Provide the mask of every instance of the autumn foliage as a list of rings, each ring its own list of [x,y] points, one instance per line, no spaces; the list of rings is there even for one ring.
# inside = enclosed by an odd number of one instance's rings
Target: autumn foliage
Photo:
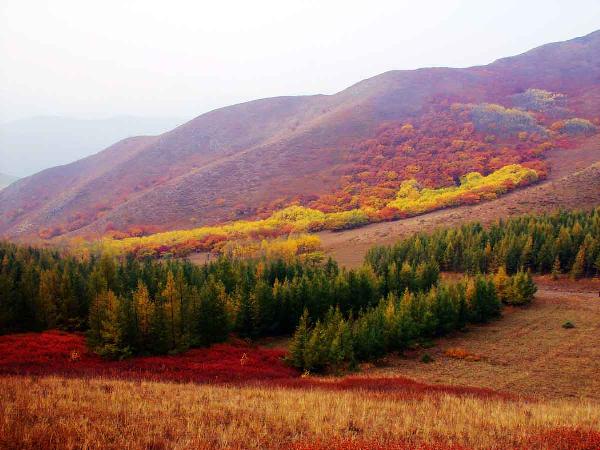
[[[56,331],[41,332],[0,336],[0,375],[57,375],[82,377],[86,376],[185,382],[219,383],[258,380],[270,380],[285,379],[298,376],[298,372],[286,365],[283,361],[284,351],[254,346],[240,340],[216,345],[209,348],[191,350],[181,355],[173,356],[142,357],[121,361],[108,361],[88,350],[83,335]]]

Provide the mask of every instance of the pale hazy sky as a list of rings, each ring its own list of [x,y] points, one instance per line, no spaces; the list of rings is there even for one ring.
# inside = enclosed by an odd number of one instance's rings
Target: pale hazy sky
[[[391,69],[409,69],[427,66],[467,66],[487,63],[500,57],[517,54],[544,43],[581,36],[600,28],[600,0],[497,0],[329,1],[245,0],[241,1],[67,0],[0,0],[0,122],[35,115],[66,115],[76,117],[103,117],[120,114],[191,117],[217,107],[261,97],[336,92],[360,80]]]

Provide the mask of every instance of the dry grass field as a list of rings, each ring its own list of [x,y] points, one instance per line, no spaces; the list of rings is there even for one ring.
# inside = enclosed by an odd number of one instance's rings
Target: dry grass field
[[[123,449],[211,448],[232,449],[382,449],[386,448],[407,449],[596,449],[600,448],[600,320],[599,281],[572,282],[538,278],[539,291],[535,303],[528,308],[507,310],[501,320],[435,342],[435,346],[400,357],[391,357],[378,367],[367,368],[353,378],[340,380],[331,378],[292,379],[288,382],[216,385],[117,380],[84,377],[67,379],[56,376],[6,376],[0,379],[0,449],[96,448]],[[434,358],[429,364],[420,361],[425,351]],[[561,325],[569,319],[576,328],[566,329]],[[455,388],[442,385],[483,387],[488,389]],[[402,377],[407,376],[421,382],[413,385]]]
[[[450,448],[454,445],[464,448],[559,448],[544,446],[552,434],[562,432],[561,439],[570,442],[569,449],[583,438],[600,446],[600,437],[592,431],[573,436],[567,430],[597,430],[600,422],[600,409],[597,403],[567,400],[557,400],[542,402],[483,398],[442,394],[427,394],[412,398],[398,397],[389,393],[360,390],[343,392],[318,389],[297,389],[247,386],[237,387],[96,380],[70,380],[50,378],[4,378],[0,386],[2,404],[0,428],[0,447],[27,449],[68,448],[154,449],[171,448],[185,449],[194,448],[313,448],[314,442],[329,442],[332,449],[339,441],[374,442],[384,446],[396,444],[412,449],[421,444]]]

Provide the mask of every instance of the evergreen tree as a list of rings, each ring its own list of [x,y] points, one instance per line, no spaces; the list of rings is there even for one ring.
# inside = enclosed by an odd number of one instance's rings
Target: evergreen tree
[[[309,330],[309,318],[308,311],[305,309],[301,317],[298,325],[289,345],[289,357],[291,364],[295,367],[303,369],[306,368],[305,353],[308,341],[310,335]]]
[[[508,290],[506,302],[513,305],[523,305],[531,303],[532,300],[537,289],[529,272],[519,271],[511,280]]]
[[[553,279],[556,280],[558,279],[561,273],[561,269],[560,260],[558,256],[557,256],[554,261],[552,268],[551,274]]]
[[[573,264],[570,273],[572,278],[577,279],[581,278],[585,274],[586,270],[585,264],[586,262],[586,250],[584,246],[581,246],[577,253]]]
[[[230,319],[227,308],[227,296],[223,283],[217,281],[211,276],[200,291],[198,308],[194,317],[192,345],[209,345],[216,342],[220,342],[226,339],[230,331]]]
[[[148,290],[143,281],[139,280],[136,291],[133,293],[134,313],[138,339],[136,345],[142,351],[150,351],[150,340],[151,322],[153,305],[150,299]]]

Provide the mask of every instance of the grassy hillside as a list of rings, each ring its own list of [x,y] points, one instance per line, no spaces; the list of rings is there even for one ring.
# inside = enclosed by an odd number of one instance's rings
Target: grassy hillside
[[[495,198],[518,187],[526,186],[538,180],[537,171],[518,165],[509,165],[486,176],[473,172],[464,176],[459,186],[435,189],[422,189],[415,180],[404,181],[394,199],[378,210],[371,208],[359,208],[337,212],[323,212],[319,210],[300,206],[292,206],[276,212],[266,219],[254,221],[238,221],[225,225],[159,233],[141,237],[124,237],[122,233],[114,233],[112,238],[107,238],[83,247],[118,254],[133,253],[139,256],[184,256],[197,251],[232,254],[239,256],[250,256],[258,253],[275,254],[279,250],[282,254],[295,255],[313,252],[319,249],[319,238],[295,235],[302,233],[330,230],[337,231],[359,227],[371,223],[409,217],[452,206],[477,203]],[[284,241],[265,242],[264,239],[284,237]],[[263,240],[263,244],[252,243]]]

